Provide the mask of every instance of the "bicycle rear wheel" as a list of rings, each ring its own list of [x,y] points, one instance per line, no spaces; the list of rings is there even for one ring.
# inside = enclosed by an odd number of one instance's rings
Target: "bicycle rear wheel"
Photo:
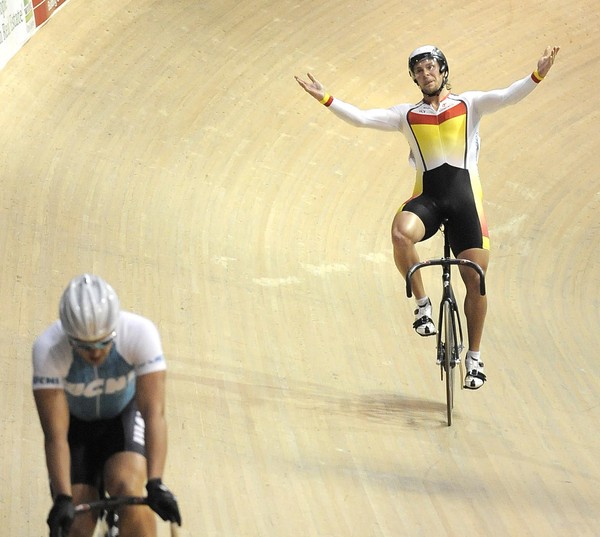
[[[443,366],[445,374],[446,397],[447,409],[447,422],[448,426],[452,426],[452,416],[454,400],[454,376],[456,361],[455,355],[456,343],[453,322],[453,309],[449,301],[443,302],[443,316],[444,320],[443,324],[444,336],[443,334],[444,350],[444,357]]]

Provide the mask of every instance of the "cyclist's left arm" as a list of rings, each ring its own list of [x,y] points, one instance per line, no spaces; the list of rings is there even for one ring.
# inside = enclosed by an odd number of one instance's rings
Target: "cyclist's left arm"
[[[549,46],[544,51],[542,55],[538,60],[536,70],[529,75],[515,82],[506,88],[482,92],[466,92],[464,95],[472,100],[473,105],[476,111],[481,115],[493,112],[506,106],[514,104],[518,102],[531,93],[548,73],[554,62],[560,48],[557,46]]]
[[[487,91],[471,91],[463,93],[460,96],[471,102],[473,108],[479,116],[491,113],[510,105],[515,104],[531,93],[537,85],[530,74],[522,79],[515,82],[506,88]]]
[[[135,396],[136,404],[145,422],[145,439],[148,479],[162,477],[165,464],[167,448],[167,429],[165,413],[165,405],[166,363],[164,357],[161,340],[157,327],[149,319],[127,312],[122,312],[121,316],[124,322],[119,328],[123,333],[120,350],[127,361],[135,368]]]
[[[136,378],[136,403],[145,423],[145,442],[147,463],[148,479],[161,478],[164,470],[167,450],[167,426],[165,414],[165,394],[166,372],[162,370],[141,375]]]

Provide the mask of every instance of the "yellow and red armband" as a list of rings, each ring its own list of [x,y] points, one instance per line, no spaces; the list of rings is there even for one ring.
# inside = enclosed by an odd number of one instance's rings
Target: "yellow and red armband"
[[[542,77],[539,73],[537,69],[535,69],[531,76],[532,79],[536,84],[542,81],[544,77]]]
[[[329,107],[333,101],[333,96],[327,93],[325,93],[323,97],[319,102],[324,105],[324,106]]]

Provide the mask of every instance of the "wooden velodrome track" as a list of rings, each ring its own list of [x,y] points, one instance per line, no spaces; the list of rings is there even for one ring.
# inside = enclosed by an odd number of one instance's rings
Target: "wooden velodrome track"
[[[30,391],[30,346],[35,336],[56,317],[59,294],[73,274],[94,270],[115,285],[124,307],[148,316],[160,326],[169,365],[170,450],[165,481],[179,495],[184,523],[181,535],[206,537],[587,536],[600,535],[600,385],[599,362],[600,211],[598,109],[593,100],[600,81],[600,12],[596,0],[529,2],[430,2],[378,0],[314,1],[147,0],[108,2],[71,1],[0,71],[2,272],[0,283],[1,316],[0,535],[43,536],[49,505],[42,438]],[[489,381],[480,392],[458,392],[453,427],[444,424],[444,391],[433,361],[434,344],[411,333],[412,309],[392,260],[389,227],[397,207],[411,193],[413,177],[403,136],[352,128],[338,120],[299,88],[292,76],[311,70],[333,94],[363,107],[387,106],[420,98],[406,71],[406,55],[417,46],[431,41],[446,51],[454,90],[501,88],[531,71],[546,44],[562,45],[557,62],[547,79],[522,103],[483,119],[480,163],[493,248],[488,281],[490,306],[483,350]],[[441,242],[437,237],[420,248],[423,257],[439,255]],[[438,271],[425,278],[434,300],[439,296]]]

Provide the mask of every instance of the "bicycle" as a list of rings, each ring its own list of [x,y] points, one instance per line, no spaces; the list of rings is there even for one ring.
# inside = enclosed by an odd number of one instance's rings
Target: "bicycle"
[[[100,525],[105,527],[99,535],[102,537],[117,537],[120,535],[118,525],[118,508],[125,506],[134,506],[147,505],[147,498],[138,496],[118,496],[114,497],[109,497],[99,500],[80,504],[74,507],[76,515],[92,511],[99,512],[99,517]],[[176,523],[170,523],[171,537],[178,537],[178,527]],[[98,535],[97,531],[94,535]]]
[[[440,228],[444,237],[444,254],[442,258],[432,259],[417,263],[410,268],[406,277],[406,291],[408,298],[412,297],[412,290],[411,279],[415,272],[425,267],[436,266],[442,266],[442,279],[443,287],[438,320],[438,327],[436,347],[436,362],[440,367],[441,381],[445,379],[447,418],[448,427],[452,425],[452,413],[454,405],[454,373],[456,365],[460,363],[460,355],[464,348],[462,326],[459,312],[451,282],[451,267],[455,265],[461,267],[467,267],[478,272],[480,280],[480,295],[486,295],[484,270],[476,263],[466,259],[451,258],[449,239],[446,230],[447,221],[445,219]]]

